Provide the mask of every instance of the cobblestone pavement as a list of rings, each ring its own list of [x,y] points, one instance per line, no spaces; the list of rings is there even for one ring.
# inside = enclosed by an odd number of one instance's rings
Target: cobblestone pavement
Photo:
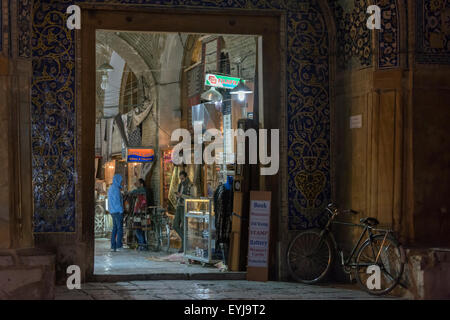
[[[243,299],[260,300],[304,300],[317,299],[324,300],[348,299],[352,300],[381,299],[397,299],[393,297],[376,297],[359,290],[354,285],[307,285],[290,282],[254,282],[238,280],[203,281],[163,280],[156,280],[152,281],[137,281],[110,283],[84,283],[81,290],[69,290],[64,286],[56,287],[56,300],[63,300],[187,300],[202,300],[206,299],[217,300],[239,300]]]

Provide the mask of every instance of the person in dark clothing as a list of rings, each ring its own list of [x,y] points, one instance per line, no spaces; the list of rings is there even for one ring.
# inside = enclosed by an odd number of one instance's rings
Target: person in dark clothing
[[[174,228],[177,233],[181,237],[182,245],[178,253],[184,252],[184,216],[185,204],[184,199],[189,198],[192,194],[192,188],[193,186],[188,177],[186,171],[181,171],[179,175],[180,183],[178,187],[178,191],[176,193],[177,201],[177,205],[176,212],[174,220]]]
[[[232,223],[233,199],[233,191],[230,187],[229,189],[226,184],[220,184],[217,188],[214,194],[215,221],[216,233],[216,242],[219,247],[224,249],[223,250],[224,261],[227,265],[228,254],[228,250],[230,242],[230,238]]]
[[[135,203],[135,207],[134,214],[140,214],[145,213],[148,205],[147,196],[147,190],[145,184],[145,182],[141,177],[136,184],[137,188],[129,193],[129,194],[137,197]],[[142,229],[136,229],[135,231],[136,239],[137,237],[139,247],[138,248],[139,251],[146,249],[146,242],[144,232]]]

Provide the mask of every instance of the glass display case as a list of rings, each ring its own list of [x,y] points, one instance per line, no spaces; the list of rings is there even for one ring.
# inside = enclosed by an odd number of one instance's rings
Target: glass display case
[[[201,198],[197,199],[185,199],[184,240],[185,247],[184,252],[184,256],[189,259],[199,261],[205,263],[211,263],[215,247],[215,226],[214,215],[212,211],[212,207],[211,200],[207,198]]]

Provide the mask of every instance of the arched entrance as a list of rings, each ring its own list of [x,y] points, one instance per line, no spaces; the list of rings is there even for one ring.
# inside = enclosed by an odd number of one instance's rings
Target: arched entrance
[[[94,39],[90,34],[95,33],[95,29],[140,31],[210,33],[235,33],[239,32],[229,24],[230,19],[238,19],[248,34],[262,35],[265,41],[263,45],[265,55],[263,59],[273,58],[279,56],[278,34],[272,31],[279,28],[279,17],[266,15],[256,16],[240,15],[234,12],[228,16],[212,12],[204,13],[198,13],[196,17],[188,16],[178,12],[170,14],[152,11],[145,12],[112,10],[95,8],[83,8],[84,16],[95,17],[91,19],[85,18],[84,21],[90,21],[83,25],[81,32],[82,45],[81,56],[82,83],[81,88],[82,98],[80,108],[81,114],[81,125],[82,129],[80,135],[83,144],[92,144],[94,138],[90,135],[92,123],[89,116],[92,112],[94,89],[92,68]],[[86,264],[87,262],[86,276],[92,275],[93,253],[93,240],[92,197],[93,191],[91,181],[82,179],[82,218],[86,224],[83,234],[87,241]],[[276,74],[276,65],[280,68],[280,63],[270,66],[267,59],[264,76],[269,80],[265,81],[264,99],[265,103],[280,104],[275,92],[279,92],[280,82],[279,78]],[[82,164],[81,169],[85,177],[92,169],[92,156],[83,150],[80,156]],[[264,122],[265,128],[277,128],[279,124],[272,116],[270,120]],[[262,20],[260,25],[271,25],[270,32],[267,28],[255,27],[254,19]],[[196,24],[196,18],[204,20],[204,24],[200,25]],[[148,21],[152,21],[151,25]]]
[[[92,70],[94,60],[92,46],[96,28],[134,30],[205,32],[216,33],[245,33],[263,35],[264,112],[259,116],[266,129],[280,129],[280,169],[277,175],[264,177],[262,188],[272,191],[272,240],[270,262],[271,278],[280,278],[283,250],[287,240],[286,230],[299,229],[303,221],[312,221],[331,195],[330,154],[330,52],[329,42],[331,21],[326,1],[311,1],[307,3],[293,3],[278,5],[253,5],[255,10],[239,10],[239,4],[230,10],[206,8],[172,10],[170,14],[159,7],[146,7],[142,9],[126,8],[122,6],[80,4],[83,12],[83,28],[76,34],[80,45],[76,56],[73,37],[70,32],[65,34],[72,46],[70,51],[57,51],[52,58],[63,62],[67,61],[67,53],[75,62],[75,56],[82,57],[81,63],[68,66],[80,81],[79,99],[60,107],[69,109],[65,115],[78,125],[66,128],[72,143],[71,152],[77,157],[70,172],[77,173],[78,178],[65,180],[64,189],[74,187],[73,197],[59,199],[58,206],[65,209],[66,222],[71,225],[67,228],[57,224],[58,210],[51,211],[55,219],[49,220],[39,212],[49,212],[47,202],[39,202],[36,208],[35,221],[41,219],[47,228],[38,231],[38,243],[57,247],[61,257],[60,277],[64,275],[64,265],[78,264],[91,276],[93,268],[92,260],[93,196],[91,181],[87,178],[94,170],[91,154],[94,131],[89,84],[94,82],[85,70]],[[62,5],[45,8],[36,3],[36,20],[52,13],[65,10]],[[50,62],[44,58],[42,64],[36,66],[35,75],[45,69]],[[64,90],[70,95],[75,93],[75,82]],[[36,149],[35,156],[39,159],[45,160],[46,155]],[[36,106],[45,107],[44,100],[35,99]],[[36,114],[32,120],[36,123],[41,123],[43,119]],[[319,197],[320,201],[308,201],[309,195]],[[43,138],[40,132],[34,132],[34,140]],[[46,31],[38,28],[36,32],[37,38]],[[52,180],[41,179],[42,183],[52,184]],[[42,188],[38,183],[34,189],[39,193]],[[33,86],[39,86],[43,83],[35,80]],[[54,189],[61,190],[59,181]],[[43,57],[47,57],[48,52],[40,52]],[[60,173],[56,167],[55,172]]]

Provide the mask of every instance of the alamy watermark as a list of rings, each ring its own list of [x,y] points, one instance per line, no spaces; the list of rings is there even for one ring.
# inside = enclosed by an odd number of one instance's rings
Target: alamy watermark
[[[67,26],[69,30],[77,29],[77,30],[81,29],[81,8],[77,5],[71,5],[67,8],[66,13],[70,15],[67,20]],[[372,15],[368,19],[366,24],[368,29],[373,30],[375,29],[380,30],[381,28],[381,8],[376,5],[370,5],[367,9],[367,13]]]
[[[79,266],[77,265],[71,265],[67,267],[66,273],[69,274],[69,275],[66,282],[66,285],[69,290],[77,289],[81,289],[81,270]]]
[[[369,290],[372,290],[377,289],[377,290],[381,289],[381,270],[379,266],[377,265],[371,265],[367,268],[366,272],[367,274],[371,274],[366,281],[366,285]]]
[[[171,137],[171,141],[178,141],[182,139],[173,149],[172,158],[173,163],[177,165],[182,164],[234,164],[246,164],[246,143],[247,137],[249,142],[248,147],[248,164],[257,164],[259,158],[259,163],[263,165],[260,169],[260,175],[276,175],[279,169],[279,129],[274,129],[270,130],[270,137],[271,155],[268,154],[268,129],[259,129],[258,132],[254,129],[249,129],[245,131],[241,129],[225,129],[223,134],[217,129],[209,129],[203,134],[202,123],[194,123],[194,147],[192,151],[192,136],[188,130],[180,128],[173,131]],[[235,137],[236,139],[236,154],[233,153]],[[203,150],[203,142],[209,142]]]

